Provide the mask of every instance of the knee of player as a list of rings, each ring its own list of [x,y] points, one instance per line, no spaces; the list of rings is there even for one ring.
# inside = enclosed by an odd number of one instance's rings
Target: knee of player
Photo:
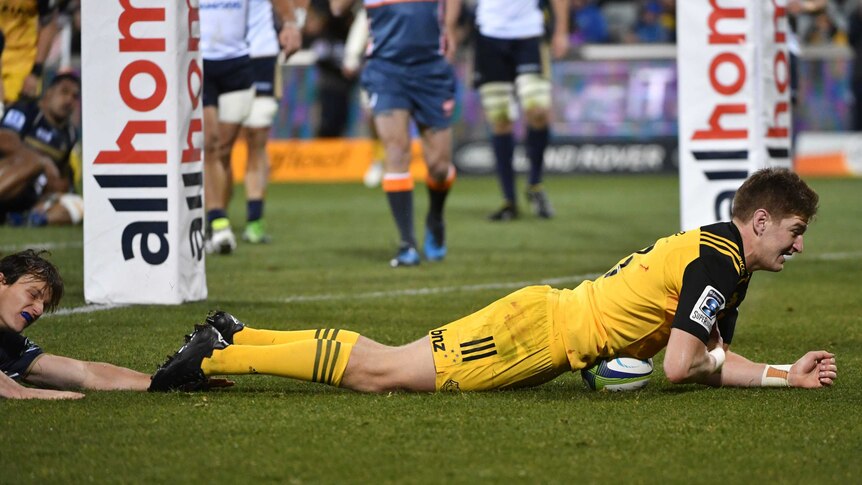
[[[525,109],[525,115],[528,126],[534,129],[543,129],[547,127],[549,123],[549,112],[547,108],[543,107],[534,107]]]
[[[217,133],[215,131],[217,130],[213,130],[210,132],[205,132],[204,137],[204,147],[203,147],[206,152],[214,153],[218,151],[219,147],[219,138]]]

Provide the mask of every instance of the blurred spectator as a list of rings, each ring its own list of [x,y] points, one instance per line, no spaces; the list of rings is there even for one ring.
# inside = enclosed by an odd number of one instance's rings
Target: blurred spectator
[[[827,11],[822,11],[813,15],[811,24],[804,36],[804,44],[809,45],[828,45],[832,44],[847,45],[846,36],[833,22],[832,18]]]
[[[663,11],[662,5],[656,0],[649,0],[641,2],[638,19],[630,35],[627,36],[626,41],[630,43],[665,43],[670,41],[670,35],[666,28],[661,22],[661,18]]]
[[[676,43],[676,0],[661,0],[662,11],[660,15],[660,22],[667,32],[668,36],[668,42]]]
[[[331,15],[328,0],[312,0],[309,7],[305,31],[308,41],[307,47],[316,54],[316,65],[318,76],[318,98],[320,107],[320,117],[315,136],[324,138],[344,136],[348,125],[351,93],[357,80],[355,74],[343,69],[345,50],[345,44],[354,16],[351,12],[338,17]]]
[[[571,0],[571,29],[572,33],[570,39],[571,44],[575,46],[584,43],[605,43],[610,41],[609,29],[604,15],[595,0]]]

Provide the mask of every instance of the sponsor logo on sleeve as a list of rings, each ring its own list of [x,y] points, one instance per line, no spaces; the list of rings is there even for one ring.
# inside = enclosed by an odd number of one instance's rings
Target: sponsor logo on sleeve
[[[719,291],[711,286],[707,286],[704,290],[693,309],[690,315],[690,319],[705,328],[707,332],[711,332],[712,328],[715,324],[717,315],[725,306],[725,299]]]
[[[16,131],[20,132],[23,127],[26,120],[26,117],[23,112],[15,109],[9,109],[3,119],[2,124],[4,127],[8,127]]]

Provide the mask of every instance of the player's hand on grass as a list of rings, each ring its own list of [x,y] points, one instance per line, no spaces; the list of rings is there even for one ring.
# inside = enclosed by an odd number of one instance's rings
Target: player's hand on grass
[[[816,388],[832,386],[837,376],[837,367],[834,354],[824,351],[812,351],[807,353],[795,363],[791,368],[788,375],[788,382],[791,387],[808,388]]]

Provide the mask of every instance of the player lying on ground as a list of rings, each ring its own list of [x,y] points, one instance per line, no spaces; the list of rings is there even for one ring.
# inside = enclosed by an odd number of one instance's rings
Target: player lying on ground
[[[803,235],[817,209],[818,195],[794,173],[781,169],[764,169],[752,175],[738,190],[734,200],[731,222],[713,224],[667,237],[623,259],[607,273],[572,290],[537,286],[524,288],[471,315],[431,331],[427,336],[402,347],[386,346],[346,330],[271,331],[249,328],[228,314],[217,311],[192,333],[187,343],[154,374],[150,390],[197,389],[212,375],[270,374],[371,392],[499,389],[542,384],[563,373],[588,367],[598,360],[624,356],[647,359],[666,347],[663,370],[672,383],[699,383],[716,386],[781,386],[815,388],[831,386],[838,375],[834,355],[824,350],[809,351],[791,366],[776,366],[753,362],[728,349],[734,334],[738,312],[754,270],[781,271],[787,256],[803,251]]]
[[[79,399],[85,395],[68,390],[128,390],[145,391],[150,385],[150,375],[105,363],[85,361],[44,353],[42,349],[21,334],[28,327],[37,321],[45,311],[53,311],[57,306],[64,292],[64,285],[58,270],[38,252],[26,250],[0,259],[0,398],[23,399]],[[229,385],[228,381],[218,380],[214,385]],[[16,381],[21,381],[37,387],[25,387]]]

